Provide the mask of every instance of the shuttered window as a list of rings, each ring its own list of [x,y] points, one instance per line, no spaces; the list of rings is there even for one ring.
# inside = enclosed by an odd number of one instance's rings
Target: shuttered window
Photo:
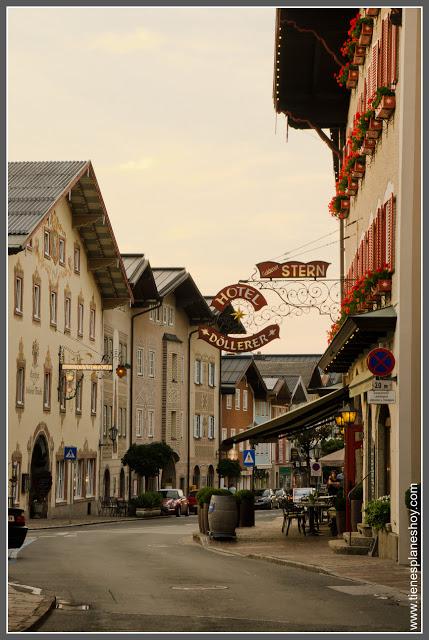
[[[393,193],[387,202],[385,207],[386,215],[386,262],[390,270],[394,270],[395,254],[395,199]]]

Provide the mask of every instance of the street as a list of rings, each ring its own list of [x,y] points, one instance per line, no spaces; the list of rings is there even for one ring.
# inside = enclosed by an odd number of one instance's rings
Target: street
[[[196,516],[160,520],[112,523],[103,525],[32,531],[28,533],[28,544],[21,549],[16,559],[9,560],[9,581],[38,587],[54,592],[61,607],[54,610],[35,629],[40,632],[149,631],[380,631],[406,631],[409,627],[408,607],[392,600],[377,598],[377,590],[369,595],[359,595],[357,586],[348,593],[346,588],[357,583],[298,569],[230,555],[226,544],[224,552],[203,548],[192,541],[192,534],[198,527]],[[278,511],[257,512],[257,519],[278,517]]]

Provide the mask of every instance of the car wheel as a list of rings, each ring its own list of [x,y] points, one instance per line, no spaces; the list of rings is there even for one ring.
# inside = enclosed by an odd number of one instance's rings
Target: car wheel
[[[181,509],[179,505],[176,510],[176,517],[180,517],[181,515]]]
[[[189,517],[188,516],[190,515],[190,510],[189,505],[188,505],[185,512],[185,516]]]

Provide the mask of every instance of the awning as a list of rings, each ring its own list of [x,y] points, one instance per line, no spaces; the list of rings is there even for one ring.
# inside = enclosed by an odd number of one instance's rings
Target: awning
[[[324,354],[319,362],[319,367],[325,371],[341,372],[346,373],[357,359],[366,351],[377,344],[382,338],[386,338],[395,329],[397,317],[394,307],[390,306],[376,311],[353,315],[349,316],[345,321]]]
[[[319,463],[323,466],[343,466],[344,462],[345,448],[343,448],[338,450],[324,456],[319,459]]]
[[[349,397],[348,386],[340,389],[306,404],[281,416],[249,429],[222,441],[221,446],[225,451],[230,448],[235,444],[244,441],[249,440],[254,443],[269,441],[278,438],[291,436],[299,432],[319,426],[333,421],[336,413]]]

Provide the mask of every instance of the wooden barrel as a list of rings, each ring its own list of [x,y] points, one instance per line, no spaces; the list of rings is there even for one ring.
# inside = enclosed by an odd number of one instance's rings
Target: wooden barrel
[[[212,495],[209,507],[208,519],[209,523],[209,533],[212,538],[235,538],[235,530],[237,522],[237,504],[234,496]]]

